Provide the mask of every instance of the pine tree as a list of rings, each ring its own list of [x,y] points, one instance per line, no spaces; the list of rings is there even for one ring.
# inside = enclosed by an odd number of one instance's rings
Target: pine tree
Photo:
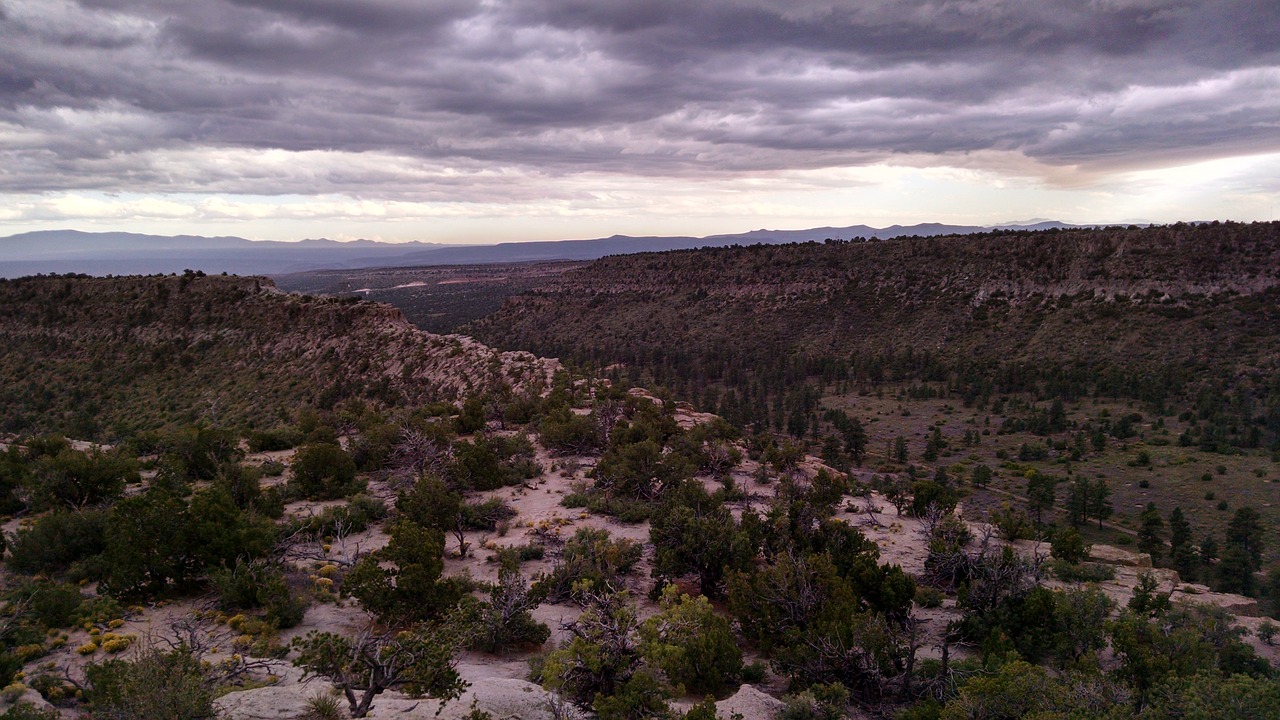
[[[1192,530],[1180,507],[1175,507],[1169,518],[1170,544],[1170,558],[1176,570],[1185,578],[1192,578],[1196,573],[1198,559],[1192,544]]]
[[[1089,500],[1089,515],[1097,518],[1099,527],[1102,528],[1104,520],[1110,517],[1113,511],[1110,501],[1111,491],[1104,478],[1099,478],[1092,484]]]
[[[1091,490],[1089,481],[1083,477],[1077,477],[1070,486],[1067,502],[1067,509],[1069,521],[1073,526],[1078,527],[1086,522],[1089,518]]]
[[[1206,568],[1214,563],[1218,556],[1218,546],[1212,534],[1207,534],[1200,544],[1199,551],[1199,563]]]
[[[1238,509],[1229,524],[1226,533],[1226,547],[1238,547],[1247,561],[1251,572],[1256,572],[1261,566],[1264,544],[1264,529],[1259,513],[1251,507],[1246,506]]]
[[[1260,515],[1252,507],[1243,507],[1237,510],[1227,528],[1218,575],[1220,590],[1248,595],[1254,594],[1257,589],[1255,574],[1261,567],[1262,553],[1264,546],[1263,534],[1264,530]]]
[[[1158,563],[1162,554],[1164,542],[1162,537],[1165,525],[1153,501],[1143,510],[1139,517],[1138,545],[1141,550],[1150,554],[1153,564]]]
[[[906,462],[908,457],[907,443],[904,437],[900,435],[896,437],[895,436],[893,450],[894,458],[897,462]]]
[[[1052,510],[1055,498],[1055,490],[1058,479],[1052,476],[1034,471],[1028,479],[1027,492],[1029,509],[1034,516],[1037,525],[1042,524],[1042,517],[1044,512]]]

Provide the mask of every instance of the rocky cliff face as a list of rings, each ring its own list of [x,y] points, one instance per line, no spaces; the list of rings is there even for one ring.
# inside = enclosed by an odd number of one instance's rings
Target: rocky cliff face
[[[470,393],[505,385],[521,392],[545,387],[559,363],[524,352],[498,352],[467,337],[435,335],[416,330],[398,310],[388,305],[280,293],[267,279],[189,275],[115,278],[41,277],[0,283],[0,341],[8,350],[0,360],[5,405],[14,409],[6,429],[13,431],[57,430],[92,436],[125,431],[132,418],[146,416],[153,421],[248,421],[281,412],[291,415],[299,405],[331,406],[351,398],[384,405],[456,400]]]

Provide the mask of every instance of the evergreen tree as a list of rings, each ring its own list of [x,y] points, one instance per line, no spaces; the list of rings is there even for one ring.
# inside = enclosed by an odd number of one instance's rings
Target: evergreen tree
[[[993,472],[991,468],[983,463],[973,468],[972,478],[972,482],[975,487],[983,487],[989,484],[993,476]]]
[[[1248,595],[1254,594],[1258,590],[1255,573],[1260,570],[1264,545],[1263,536],[1264,530],[1259,513],[1251,507],[1243,507],[1237,510],[1228,526],[1218,573],[1220,590]]]
[[[895,437],[893,447],[893,458],[898,462],[906,462],[908,457],[908,452],[907,443],[904,437],[900,435]]]
[[[1092,485],[1089,500],[1089,515],[1097,519],[1099,528],[1102,528],[1104,520],[1112,516],[1113,510],[1110,500],[1111,492],[1109,486],[1103,478],[1098,478]]]
[[[1150,502],[1142,512],[1139,517],[1138,547],[1151,556],[1153,564],[1158,563],[1162,553],[1164,543],[1163,539],[1164,523],[1154,503]]]
[[[1035,519],[1037,525],[1042,524],[1042,517],[1044,512],[1051,511],[1055,500],[1055,490],[1058,478],[1034,470],[1029,478],[1027,487],[1028,507]]]
[[[867,434],[864,426],[858,418],[850,417],[848,427],[843,429],[845,445],[844,449],[857,465],[861,466],[866,454]]]
[[[1237,510],[1227,528],[1225,542],[1225,548],[1235,547],[1239,549],[1247,561],[1250,572],[1256,572],[1261,566],[1263,549],[1265,545],[1264,538],[1264,527],[1259,513],[1251,507],[1246,506]]]
[[[1200,544],[1199,551],[1199,563],[1206,568],[1215,562],[1218,557],[1218,546],[1212,534],[1207,534]]]
[[[932,431],[926,442],[926,447],[922,457],[925,461],[932,462],[937,460],[940,451],[944,444],[941,435],[941,431],[939,427],[935,426]]]
[[[1198,559],[1192,544],[1192,530],[1180,507],[1175,507],[1169,518],[1170,544],[1170,558],[1176,570],[1185,578],[1189,578],[1195,575]]]
[[[1070,486],[1067,501],[1067,509],[1069,521],[1073,526],[1078,527],[1088,521],[1090,513],[1090,499],[1092,490],[1089,481],[1083,477],[1077,477]]]

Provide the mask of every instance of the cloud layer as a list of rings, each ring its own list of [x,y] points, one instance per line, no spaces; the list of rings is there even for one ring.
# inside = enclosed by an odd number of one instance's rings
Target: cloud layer
[[[559,179],[578,175],[723,180],[759,174],[896,163],[971,166],[1063,184],[1094,182],[1110,173],[1280,151],[1280,9],[1254,0],[434,0],[0,0],[0,192],[31,194],[80,191],[253,195],[339,194],[355,198],[423,202],[518,203],[573,195]]]

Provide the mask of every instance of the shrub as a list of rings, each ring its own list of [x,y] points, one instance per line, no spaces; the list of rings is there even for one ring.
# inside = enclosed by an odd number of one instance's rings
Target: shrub
[[[30,486],[32,508],[39,510],[63,507],[80,508],[104,502],[119,496],[128,483],[140,481],[137,462],[122,451],[93,451],[85,453],[68,448],[59,452],[56,456],[40,458],[35,464]]]
[[[911,514],[917,517],[921,517],[926,514],[930,507],[936,507],[945,514],[956,508],[959,499],[954,489],[928,479],[914,482],[912,489]]]
[[[292,463],[293,475],[291,486],[300,496],[313,500],[328,500],[346,497],[363,489],[363,483],[357,479],[356,466],[350,455],[335,444],[320,443],[303,446],[295,455]]]
[[[550,630],[546,624],[536,621],[530,613],[541,603],[540,593],[531,592],[525,578],[519,573],[514,564],[506,562],[499,572],[498,582],[492,587],[489,600],[481,606],[479,617],[479,629],[476,635],[475,646],[487,652],[497,652],[511,647],[530,646],[541,646],[550,636]]]
[[[538,430],[543,444],[552,451],[563,454],[585,454],[600,448],[601,440],[594,415],[578,415],[573,413],[569,407],[562,405],[551,410],[539,423]]]
[[[600,718],[637,718],[666,716],[667,689],[653,670],[644,664],[637,647],[636,635],[638,623],[634,607],[622,593],[611,593],[607,591],[592,594],[590,604],[571,626],[571,636],[565,644],[549,653],[536,670],[544,687],[566,697],[580,707],[594,709]]]
[[[1055,576],[1065,582],[1102,582],[1115,579],[1116,573],[1114,566],[1100,563],[1073,563],[1057,559],[1052,562],[1050,566]]]
[[[719,695],[732,688],[738,681],[742,672],[742,653],[736,643],[729,621],[715,612],[706,597],[681,595],[675,585],[668,585],[663,592],[660,612],[644,622],[639,629],[641,655],[648,661],[659,667],[671,682],[684,688],[687,694],[704,695]]]
[[[65,571],[74,563],[102,552],[105,547],[106,512],[99,510],[83,510],[79,511],[58,511],[42,516],[29,528],[18,532],[10,543],[11,556],[8,561],[13,570],[25,573],[53,573]]]
[[[338,699],[329,693],[310,697],[305,703],[306,713],[304,717],[307,720],[341,720],[343,713]]]
[[[640,523],[650,519],[652,506],[647,502],[624,498],[616,497],[608,493],[596,491],[588,494],[586,508],[593,513],[610,516],[623,523],[630,524]]]
[[[267,621],[277,628],[290,628],[301,622],[307,606],[305,601],[292,591],[282,568],[265,561],[245,562],[239,559],[233,568],[215,571],[211,576],[211,580],[219,595],[220,606],[227,610],[264,608]]]
[[[988,522],[996,528],[1001,538],[1010,541],[1028,539],[1034,536],[1034,528],[1030,519],[1023,510],[1014,508],[1005,500],[998,509],[989,512]]]
[[[422,526],[402,517],[388,528],[390,539],[386,546],[363,557],[344,578],[342,590],[344,594],[354,597],[367,609],[389,623],[436,619],[443,615],[455,605],[465,590],[458,579],[442,579],[444,537],[439,530]]]
[[[491,498],[482,502],[462,505],[460,509],[462,525],[467,529],[492,531],[496,529],[499,522],[515,517],[517,512],[506,500],[499,498]]]
[[[119,636],[108,634],[103,637],[101,647],[107,654],[117,654],[127,649],[134,643],[135,639],[133,636]]]
[[[43,709],[37,708],[30,703],[19,702],[19,703],[9,708],[4,714],[0,716],[4,720],[59,720],[62,716],[57,710],[51,709]]]
[[[574,585],[587,580],[597,589],[617,588],[619,579],[628,572],[641,557],[644,548],[639,544],[627,539],[613,540],[608,531],[581,527],[565,545],[561,560],[550,573],[537,582],[536,588],[549,599],[555,601],[563,600],[574,594]]]
[[[375,423],[363,429],[359,437],[350,443],[350,451],[357,468],[362,472],[375,472],[383,469],[392,457],[403,432],[399,426],[391,424]]]
[[[123,616],[124,612],[117,601],[113,597],[100,595],[86,600],[81,604],[73,623],[81,625],[86,623],[99,624],[117,621]]]
[[[163,651],[153,648],[145,650],[133,661],[111,660],[101,663],[90,663],[84,670],[91,689],[86,693],[94,708],[94,716],[106,718],[126,717],[132,720],[170,720],[174,718],[215,718],[218,712],[213,703],[214,693],[211,684],[206,683],[200,662],[186,650]]]
[[[1053,557],[1070,564],[1077,564],[1085,560],[1088,554],[1088,549],[1080,533],[1071,528],[1064,528],[1055,533],[1051,542],[1051,549]]]
[[[784,705],[777,714],[775,720],[837,720],[848,717],[847,710],[850,697],[849,690],[837,682],[828,684],[816,684],[799,693],[789,695],[784,698]]]
[[[509,438],[498,436],[478,436],[471,442],[458,442],[454,444],[454,460],[446,472],[455,487],[483,491],[496,489],[504,486],[513,485],[537,475],[539,468],[533,458],[533,447],[523,435]]]
[[[1267,645],[1273,645],[1277,634],[1280,633],[1280,626],[1268,620],[1261,623],[1256,630],[1256,636]]]
[[[936,608],[941,607],[943,600],[943,594],[936,588],[922,585],[917,587],[914,599],[914,602],[921,607],[926,608]]]
[[[579,488],[575,488],[562,497],[560,504],[564,507],[569,508],[583,508],[588,506],[591,501],[591,496],[583,489]]]
[[[295,447],[303,441],[303,434],[295,428],[285,427],[279,427],[272,429],[257,431],[250,434],[247,443],[249,452],[254,453],[280,451],[291,449]]]
[[[28,612],[42,625],[47,628],[59,628],[72,625],[84,600],[78,587],[46,580],[37,580],[20,584],[6,595],[12,603],[22,598],[28,598]]]
[[[345,504],[326,508],[316,515],[296,521],[294,528],[320,537],[338,534],[339,530],[349,533],[362,532],[375,522],[387,517],[388,509],[382,501],[365,494],[361,493],[354,496]]]
[[[767,666],[762,662],[757,660],[743,666],[741,675],[743,683],[754,684],[762,683],[766,678]]]

